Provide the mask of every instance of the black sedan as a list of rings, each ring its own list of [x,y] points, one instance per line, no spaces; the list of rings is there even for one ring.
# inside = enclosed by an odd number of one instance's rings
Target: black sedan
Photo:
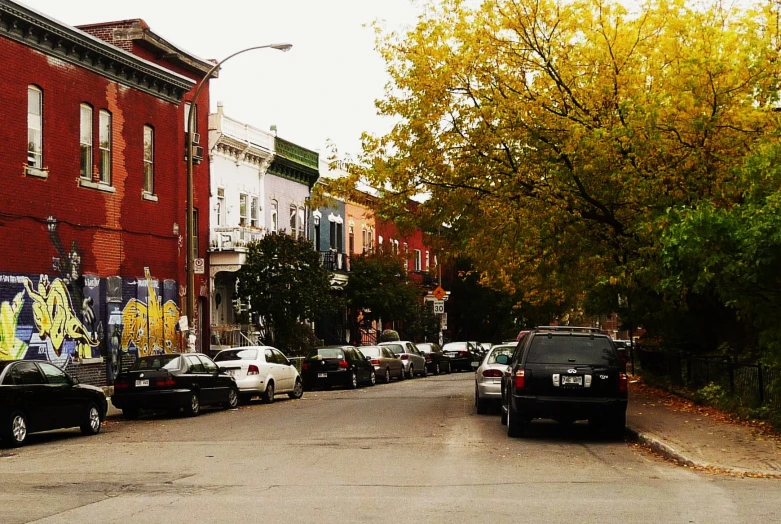
[[[11,446],[20,446],[24,444],[29,433],[73,427],[80,427],[83,434],[92,435],[99,433],[107,411],[107,401],[102,389],[92,386],[79,384],[78,379],[70,376],[57,367],[47,362],[31,361],[0,361],[0,437]]]
[[[198,416],[202,406],[220,405],[227,409],[238,407],[238,389],[234,378],[221,369],[206,355],[189,353],[183,355],[171,354],[143,357],[136,360],[128,371],[120,374],[115,381],[112,403],[121,410],[126,418],[132,419],[137,417],[140,409],[164,409],[175,415],[182,407],[188,416]]]
[[[374,366],[358,349],[352,346],[330,346],[313,349],[302,363],[302,369],[301,374],[305,389],[312,390],[320,387],[339,386],[351,388],[357,388],[361,383],[373,386],[376,382],[376,376]]]
[[[450,358],[451,363],[453,370],[470,371],[472,368],[472,362],[479,362],[479,358],[477,354],[477,348],[470,342],[452,342],[444,344],[443,351]]]
[[[449,355],[445,354],[437,343],[419,343],[415,345],[421,353],[425,356],[426,362],[426,366],[429,372],[438,375],[441,373],[451,373],[451,360]]]

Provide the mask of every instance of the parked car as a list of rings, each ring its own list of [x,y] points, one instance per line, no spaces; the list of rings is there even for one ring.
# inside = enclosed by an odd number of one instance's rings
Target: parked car
[[[443,373],[451,373],[451,366],[450,357],[443,352],[440,346],[436,343],[420,343],[415,346],[425,357],[427,370],[436,375]]]
[[[0,361],[0,438],[8,444],[15,447],[22,446],[30,433],[74,427],[79,427],[84,435],[93,435],[99,433],[107,411],[107,401],[102,389],[88,385],[80,384],[77,378],[72,377],[51,363],[25,360]]]
[[[404,379],[405,372],[402,360],[396,356],[389,348],[378,346],[363,346],[358,349],[370,362],[374,368],[376,375],[382,377],[383,382],[389,383],[392,377],[402,380]]]
[[[509,364],[510,369],[502,381],[502,417],[510,437],[522,436],[527,425],[533,418],[552,418],[563,424],[586,419],[592,426],[601,426],[615,436],[623,435],[625,429],[627,402],[627,377],[624,366],[610,338],[593,328],[581,328],[567,326],[539,327],[521,339],[511,358],[501,354],[497,358],[497,364]]]
[[[451,342],[445,344],[443,347],[443,352],[450,357],[451,363],[454,370],[468,371],[472,370],[472,362],[476,362],[479,361],[475,346],[470,342]]]
[[[223,371],[206,355],[194,353],[187,354],[167,354],[142,357],[136,360],[127,372],[120,373],[115,380],[112,401],[115,407],[121,409],[125,418],[132,419],[137,418],[141,409],[164,409],[173,414],[178,413],[182,407],[188,416],[198,416],[203,406],[220,405],[227,409],[237,407],[239,400],[239,390],[234,378]]]
[[[376,382],[376,374],[373,366],[356,347],[344,345],[346,346],[330,346],[313,349],[302,363],[302,370],[301,374],[305,389],[311,390],[322,387],[339,386],[351,388],[357,388],[361,383],[373,386]]]
[[[475,401],[476,409],[478,414],[483,414],[488,412],[489,403],[493,402],[498,404],[501,400],[501,388],[502,378],[508,367],[507,364],[499,364],[496,360],[499,355],[511,355],[516,347],[516,343],[496,345],[492,347],[486,356],[477,367],[475,375]]]
[[[296,368],[280,350],[270,346],[244,346],[221,351],[215,356],[214,361],[219,367],[234,378],[239,389],[240,401],[247,402],[254,396],[260,395],[265,402],[272,403],[277,393],[287,393],[291,399],[300,399],[303,394],[303,383]]]
[[[414,376],[419,375],[424,377],[428,375],[425,357],[420,353],[415,344],[410,341],[396,341],[392,342],[383,342],[378,345],[388,347],[397,356],[401,359],[405,367],[406,373],[408,378],[414,378]]]

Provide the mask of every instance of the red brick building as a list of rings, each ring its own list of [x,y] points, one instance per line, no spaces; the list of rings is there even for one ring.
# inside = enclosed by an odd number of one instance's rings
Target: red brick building
[[[185,118],[187,95],[213,64],[187,54],[155,35],[141,19],[75,29],[8,0],[0,0],[0,61],[3,65],[0,89],[3,118],[0,167],[0,359],[51,359],[91,383],[110,383],[119,366],[143,354],[178,351],[182,344],[175,325],[182,309],[185,274],[186,195]],[[206,254],[208,237],[209,162],[195,166],[195,207],[203,209],[197,230],[200,257]],[[207,130],[208,92],[206,88],[199,101],[197,130]],[[204,295],[203,314],[208,315],[204,277],[196,281],[197,295]],[[209,318],[200,318],[199,325],[209,326]]]

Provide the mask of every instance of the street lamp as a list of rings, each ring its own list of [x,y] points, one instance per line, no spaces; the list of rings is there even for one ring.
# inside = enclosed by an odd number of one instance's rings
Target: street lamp
[[[279,50],[285,52],[292,48],[292,44],[286,43],[277,43],[247,48],[234,53],[215,64],[198,83],[195,89],[189,109],[187,119],[188,124],[187,131],[187,199],[186,204],[187,258],[186,313],[190,325],[194,326],[195,299],[194,294],[194,266],[195,262],[194,227],[193,167],[193,158],[192,151],[193,147],[194,111],[201,90],[212,74],[228,60],[240,54],[254,50],[268,48]]]

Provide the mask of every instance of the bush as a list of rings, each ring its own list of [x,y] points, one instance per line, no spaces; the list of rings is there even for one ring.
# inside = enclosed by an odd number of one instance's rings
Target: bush
[[[398,332],[390,329],[385,329],[381,334],[379,338],[379,342],[386,342],[399,341],[400,339]]]

